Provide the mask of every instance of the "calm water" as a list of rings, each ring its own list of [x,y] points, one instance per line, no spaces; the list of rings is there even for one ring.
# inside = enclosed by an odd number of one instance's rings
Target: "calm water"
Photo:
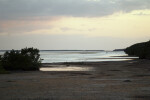
[[[75,66],[68,66],[70,67],[64,66],[55,66],[51,67],[44,67],[40,68],[40,71],[94,71],[94,68],[92,67],[87,67],[83,66],[85,67]]]
[[[115,61],[130,60],[126,58],[131,58],[129,57],[117,57],[118,56],[128,56],[124,53],[126,52],[120,51],[41,51],[40,54],[41,54],[41,58],[45,60],[42,61],[42,63],[50,63],[65,62],[89,62],[104,61]],[[115,57],[113,56],[117,56]]]
[[[50,63],[65,62],[89,62],[104,61],[115,61],[130,60],[125,58],[131,58],[129,57],[116,57],[119,56],[128,56],[124,53],[126,52],[120,51],[40,51],[41,58],[43,59],[42,62],[43,63]],[[4,54],[5,51],[0,51],[0,55]]]

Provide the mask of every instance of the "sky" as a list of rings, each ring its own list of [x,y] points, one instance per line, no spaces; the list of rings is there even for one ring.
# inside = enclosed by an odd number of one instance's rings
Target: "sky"
[[[41,50],[107,50],[120,49],[125,48],[135,43],[144,42],[150,40],[150,0],[0,0],[0,50],[13,49],[20,49],[26,47],[33,47],[37,48]]]

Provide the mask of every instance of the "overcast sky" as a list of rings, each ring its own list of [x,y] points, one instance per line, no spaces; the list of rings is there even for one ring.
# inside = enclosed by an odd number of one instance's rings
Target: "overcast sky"
[[[150,40],[150,0],[0,0],[0,49],[20,49],[26,47],[35,47],[41,49],[53,49],[57,50],[61,49],[74,49],[78,50],[80,49],[85,50],[87,49],[92,50],[96,49],[111,50],[118,48],[124,48],[138,42],[142,42]]]

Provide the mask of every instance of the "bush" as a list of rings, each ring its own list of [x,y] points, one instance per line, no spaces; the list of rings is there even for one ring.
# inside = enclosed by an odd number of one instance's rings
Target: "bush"
[[[150,41],[146,42],[135,44],[129,47],[124,50],[128,55],[138,56],[140,59],[150,59]]]
[[[21,49],[21,51],[15,50],[11,50],[10,52],[6,51],[2,57],[1,63],[2,61],[2,67],[3,65],[4,69],[9,70],[39,70],[40,64],[41,66],[41,61],[39,53],[39,50],[38,49],[30,48],[23,48],[25,49]]]
[[[1,62],[1,54],[0,57],[0,74],[4,74],[9,73],[2,67]]]

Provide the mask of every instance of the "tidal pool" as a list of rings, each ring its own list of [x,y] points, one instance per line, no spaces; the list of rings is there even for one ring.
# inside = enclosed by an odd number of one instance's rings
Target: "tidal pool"
[[[59,66],[55,66],[53,67],[46,67],[40,68],[40,71],[92,71],[95,69],[92,67],[82,67],[74,66],[70,66],[66,67],[68,66],[64,66],[58,67]]]

